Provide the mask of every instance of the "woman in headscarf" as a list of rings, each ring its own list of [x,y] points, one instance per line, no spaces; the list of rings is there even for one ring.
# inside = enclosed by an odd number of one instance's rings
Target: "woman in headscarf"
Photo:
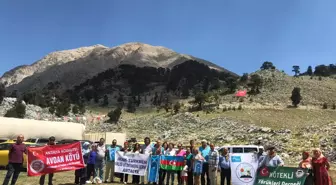
[[[76,170],[75,173],[75,184],[81,184],[79,185],[85,184],[86,180],[86,165],[88,160],[88,156],[90,152],[90,143],[88,142],[84,142],[86,143],[83,143],[82,147],[82,151],[85,167],[81,169]]]
[[[322,153],[322,151],[318,148],[313,150],[313,154],[312,163],[314,178],[314,185],[332,185],[332,182],[330,177],[328,173],[328,171],[330,167],[330,165],[327,159]]]
[[[299,164],[299,168],[306,169],[307,169],[309,174],[306,179],[304,185],[313,185],[312,167],[312,160],[310,156],[309,157],[309,152],[303,152],[302,155],[302,160]]]

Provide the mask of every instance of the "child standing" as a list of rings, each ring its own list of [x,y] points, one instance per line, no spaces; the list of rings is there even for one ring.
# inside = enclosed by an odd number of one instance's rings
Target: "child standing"
[[[188,167],[186,159],[184,162],[184,167],[182,171],[181,172],[181,183],[182,185],[185,184],[187,185],[188,183]]]
[[[95,173],[95,164],[97,156],[97,145],[95,144],[93,144],[91,148],[91,150],[88,157],[87,168],[87,179],[86,183],[93,183],[90,180],[91,176],[95,177],[96,176]]]

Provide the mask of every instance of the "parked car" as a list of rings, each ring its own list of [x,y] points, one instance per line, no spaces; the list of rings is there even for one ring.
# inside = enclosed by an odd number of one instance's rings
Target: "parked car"
[[[30,138],[28,139],[24,142],[34,143],[38,145],[44,145],[48,143],[49,142],[49,138]]]
[[[68,139],[64,139],[59,141],[58,140],[57,144],[68,144],[78,142],[82,143],[81,144],[81,147],[85,142],[89,142],[91,144],[94,142],[87,140],[80,140]]]
[[[0,138],[0,143],[6,142],[7,141],[11,139],[7,138]]]
[[[258,153],[260,148],[264,148],[262,146],[252,145],[232,145],[230,146],[223,146],[218,148],[219,153],[223,153],[222,152],[224,148],[228,148],[229,149],[229,153]]]
[[[0,143],[0,166],[3,167],[7,166],[8,164],[8,157],[9,149],[11,144],[15,143],[15,141],[5,141],[7,142]],[[28,142],[24,142],[24,145],[25,143],[27,147],[34,147],[38,146],[37,144]],[[26,168],[27,166],[27,158],[25,154],[24,153],[24,158],[23,167]]]

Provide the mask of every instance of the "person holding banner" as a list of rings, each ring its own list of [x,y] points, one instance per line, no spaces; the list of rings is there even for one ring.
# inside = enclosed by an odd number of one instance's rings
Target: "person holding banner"
[[[217,173],[219,161],[219,156],[218,151],[215,150],[215,148],[214,144],[210,144],[210,150],[208,163],[209,163],[209,172],[210,181],[211,185],[216,185],[217,183]]]
[[[314,178],[314,185],[332,185],[332,182],[330,177],[328,173],[328,171],[330,167],[330,165],[327,159],[322,153],[322,151],[318,148],[316,149],[314,149],[313,152],[314,155],[312,159],[313,170]]]
[[[26,145],[22,142],[24,141],[24,137],[23,135],[19,135],[17,138],[16,143],[12,144],[9,148],[8,158],[9,157],[7,168],[7,173],[4,179],[3,184],[4,185],[8,185],[11,178],[12,178],[11,183],[11,185],[15,185],[21,171],[23,163],[23,155],[24,153],[27,154],[27,150]]]
[[[146,154],[151,155],[152,151],[152,146],[150,145],[151,141],[149,137],[147,137],[144,139],[144,143],[145,143],[141,148],[141,152],[142,154]],[[141,184],[145,184],[144,183],[145,176],[141,176]]]
[[[128,142],[124,142],[124,147],[119,151],[124,152],[124,155],[128,153],[129,151],[130,153],[129,146]],[[121,174],[120,182],[126,184],[128,183],[128,174],[124,173],[126,174]]]
[[[166,175],[166,170],[160,168],[159,171],[159,185],[163,185],[164,183],[164,182]],[[163,149],[163,155],[165,150],[166,151],[168,148],[168,142],[164,142],[162,145]]]
[[[275,147],[272,146],[268,148],[268,155],[264,157],[264,158],[260,164],[259,163],[259,168],[267,166],[268,167],[273,167],[284,166],[284,163],[280,156],[276,154]]]
[[[115,182],[114,181],[115,169],[115,153],[121,149],[117,146],[117,140],[113,138],[112,145],[107,148],[106,155],[107,160],[106,161],[106,170],[104,183],[107,183],[108,177],[111,183]]]
[[[206,140],[202,140],[202,145],[203,146],[199,147],[199,152],[201,152],[201,154],[205,160],[204,161],[203,165],[203,169],[201,177],[201,185],[205,185],[205,175],[206,177],[207,185],[210,185],[209,167],[209,162],[208,164],[210,149],[210,147],[208,145]]]
[[[226,184],[229,185],[231,184],[231,167],[230,163],[229,156],[228,148],[224,148],[222,154],[222,155],[219,159],[219,165],[221,181],[220,180],[221,185],[224,185],[226,179]]]
[[[166,185],[170,185],[169,184],[171,178],[171,185],[174,185],[175,173],[174,171],[168,170],[166,172],[166,176],[167,180],[166,181]],[[168,148],[165,152],[164,155],[169,156],[174,156],[176,155],[176,151],[174,149],[174,145],[173,143],[169,143]]]
[[[133,151],[134,154],[140,154],[141,150],[141,147],[139,143],[135,143]],[[139,184],[140,182],[140,176],[138,175],[133,175],[132,178],[132,184]]]
[[[186,156],[186,152],[183,150],[182,145],[180,142],[177,147],[178,147],[178,150],[176,152],[176,156],[180,156],[184,157]],[[182,179],[181,177],[182,171],[177,171],[177,173],[178,185],[181,185],[182,183]]]
[[[186,150],[186,158],[188,169],[188,177],[187,184],[189,185],[193,185],[193,180],[192,163],[193,155],[191,151],[192,151],[189,146]]]
[[[309,175],[306,177],[304,185],[313,185],[312,167],[312,160],[309,156],[309,152],[303,152],[302,155],[302,160],[299,164],[299,168],[305,169],[309,169],[308,170]]]
[[[54,174],[53,173],[49,173],[51,174],[48,174],[48,185],[52,185],[53,183],[52,184]],[[54,136],[51,136],[49,139],[48,143],[46,144],[49,145],[55,145],[55,140],[56,140]],[[44,185],[45,179],[45,175],[42,175],[40,178],[39,183],[40,185]]]
[[[192,164],[193,168],[194,184],[195,185],[200,185],[200,177],[203,172],[203,165],[204,167],[203,163],[205,160],[205,159],[202,155],[200,151],[199,153],[199,150],[195,148],[193,151],[193,160]]]

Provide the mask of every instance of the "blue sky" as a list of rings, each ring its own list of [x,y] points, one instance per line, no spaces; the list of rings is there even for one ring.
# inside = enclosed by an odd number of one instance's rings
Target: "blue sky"
[[[97,44],[102,44],[110,47],[129,42],[142,42],[153,45],[159,45],[167,47],[181,53],[190,54],[208,60],[235,72],[240,74],[257,70],[265,60],[272,61],[278,68],[290,73],[292,65],[300,65],[302,70],[306,70],[307,66],[311,65],[335,63],[336,59],[336,1],[332,0],[319,1],[315,0],[218,0],[209,1],[193,0],[98,0],[94,1],[84,0],[59,0],[55,1],[37,0],[31,1],[5,0],[0,2],[0,74],[18,65],[31,64],[52,51],[69,49]]]

